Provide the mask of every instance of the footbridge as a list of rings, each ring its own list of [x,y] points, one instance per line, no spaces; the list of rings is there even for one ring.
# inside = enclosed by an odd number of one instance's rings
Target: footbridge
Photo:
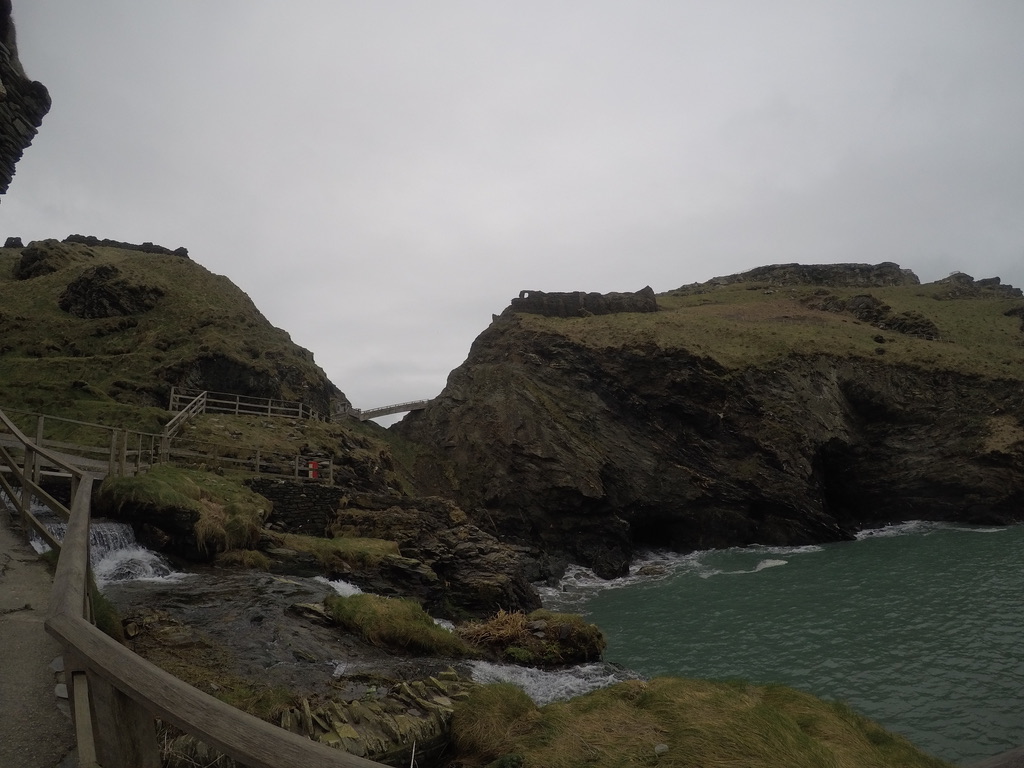
[[[430,400],[417,400],[374,408],[363,410],[351,407],[346,411],[351,415],[357,418],[361,421],[364,421],[383,416],[425,409]]]

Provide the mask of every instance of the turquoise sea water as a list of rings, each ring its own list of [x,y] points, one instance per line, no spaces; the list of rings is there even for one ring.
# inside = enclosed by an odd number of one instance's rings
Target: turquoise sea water
[[[630,578],[604,584],[577,570],[544,600],[551,607],[582,611],[605,631],[609,644],[605,658],[648,676],[664,675],[783,683],[829,699],[842,700],[933,754],[962,765],[1024,744],[1024,528],[972,528],[925,523],[912,523],[863,534],[856,542],[797,548],[758,547],[694,553],[686,556],[652,554],[635,565]]]

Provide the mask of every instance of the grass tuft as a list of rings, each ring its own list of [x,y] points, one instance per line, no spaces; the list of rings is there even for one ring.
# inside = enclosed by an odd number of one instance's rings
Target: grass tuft
[[[516,747],[516,738],[528,732],[539,716],[535,705],[529,696],[518,686],[511,683],[495,683],[475,688],[466,700],[457,707],[453,715],[452,726],[453,741],[461,759],[482,765],[513,753]]]
[[[432,618],[414,601],[402,598],[389,598],[368,594],[358,594],[347,597],[331,596],[324,601],[329,613],[340,625],[374,645],[415,655],[429,655],[463,657],[473,655],[472,650],[456,635],[435,624]]]

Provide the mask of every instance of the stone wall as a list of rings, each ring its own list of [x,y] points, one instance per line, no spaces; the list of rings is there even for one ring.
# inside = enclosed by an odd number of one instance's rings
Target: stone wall
[[[45,114],[50,110],[51,102],[47,89],[41,83],[27,80],[24,75],[14,53],[5,45],[0,42],[0,194],[6,193],[14,175],[16,165],[34,138]]]
[[[274,506],[267,522],[273,527],[289,533],[324,536],[328,525],[334,521],[344,489],[336,486],[320,485],[313,482],[304,482],[260,477],[251,479],[247,483],[252,490],[270,500]]]
[[[551,317],[572,317],[630,312],[656,312],[658,308],[654,291],[649,286],[634,293],[607,293],[561,292],[553,293],[525,290],[521,292],[518,298],[512,299],[511,304],[503,314],[519,312],[544,315]]]

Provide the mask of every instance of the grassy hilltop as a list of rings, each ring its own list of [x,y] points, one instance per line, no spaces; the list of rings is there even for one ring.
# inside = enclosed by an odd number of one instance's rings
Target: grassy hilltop
[[[824,354],[840,358],[876,359],[884,354],[884,362],[986,377],[1024,379],[1023,299],[1005,286],[981,287],[965,276],[957,275],[935,283],[892,286],[854,286],[776,285],[765,279],[681,289],[658,295],[659,312],[618,314],[576,318],[548,318],[530,314],[519,315],[526,329],[557,333],[577,343],[595,349],[653,347],[667,351],[684,351],[714,360],[728,369],[772,366],[794,354],[807,355]],[[848,306],[853,298],[871,296],[878,302],[865,302],[864,318]]]
[[[323,412],[343,396],[313,361],[312,354],[293,343],[286,332],[271,325],[247,296],[225,277],[216,275],[184,256],[48,240],[0,250],[0,402],[8,406],[60,412],[86,420],[117,419],[120,412],[153,425],[155,414],[146,414],[146,408],[166,408],[172,385],[305,402]],[[139,430],[138,420],[129,425]]]

